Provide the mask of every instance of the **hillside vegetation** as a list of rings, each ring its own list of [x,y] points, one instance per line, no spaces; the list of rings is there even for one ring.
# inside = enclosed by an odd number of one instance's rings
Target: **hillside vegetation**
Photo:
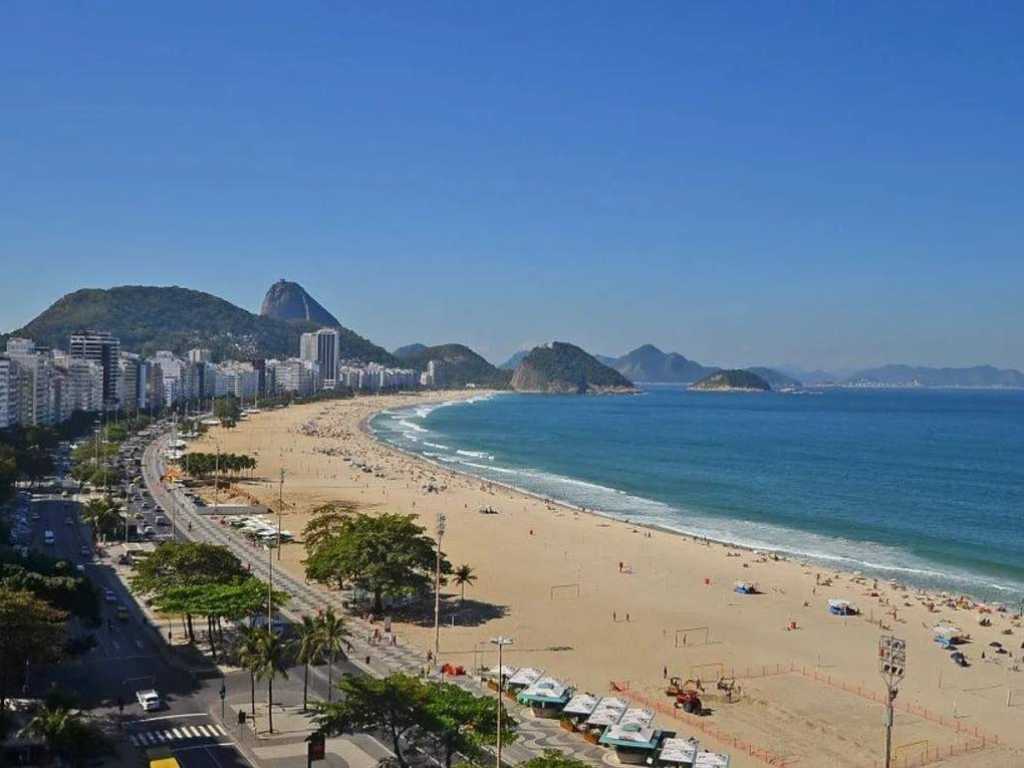
[[[512,372],[498,369],[470,348],[460,344],[446,344],[428,347],[413,345],[396,350],[403,365],[415,368],[422,371],[426,370],[429,362],[435,360],[441,362],[445,386],[459,388],[471,383],[480,387],[504,389],[508,387]]]
[[[216,359],[282,358],[298,356],[300,333],[321,327],[309,322],[289,322],[256,315],[208,293],[179,287],[123,286],[109,289],[81,289],[63,297],[25,326],[11,334],[30,338],[39,344],[67,350],[71,332],[82,329],[107,330],[119,339],[123,350],[148,354],[165,349],[182,355],[194,347],[210,347]],[[393,364],[394,357],[349,329],[341,328],[342,357]]]
[[[603,364],[577,346],[563,342],[553,342],[550,344],[534,348],[519,364],[511,380],[512,387],[518,391],[556,393],[595,393],[621,391],[633,391],[633,384],[619,372]]]

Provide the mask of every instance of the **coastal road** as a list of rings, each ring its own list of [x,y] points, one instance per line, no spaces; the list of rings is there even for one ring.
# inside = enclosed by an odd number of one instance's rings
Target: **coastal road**
[[[249,766],[228,736],[219,733],[212,742],[168,738],[176,734],[201,733],[198,729],[186,732],[179,724],[188,723],[190,727],[209,721],[208,713],[219,701],[220,680],[195,682],[182,668],[171,663],[160,632],[147,618],[101,548],[93,548],[89,527],[80,521],[80,503],[57,495],[36,495],[29,509],[32,520],[31,546],[51,556],[68,560],[87,574],[100,593],[100,624],[94,627],[76,619],[69,622],[70,637],[92,636],[97,644],[89,650],[60,664],[29,671],[29,692],[41,695],[53,685],[74,693],[82,706],[96,716],[106,717],[120,725],[127,744],[142,750],[149,745],[144,734],[159,724],[170,727],[164,739],[184,766]],[[166,701],[162,711],[144,713],[135,699],[135,690],[154,687]],[[48,546],[43,538],[46,530],[54,531],[54,543]],[[128,613],[127,619],[118,618],[117,606],[124,606]],[[240,678],[231,683],[241,691],[243,684]]]
[[[265,581],[271,578],[274,588],[289,593],[292,601],[282,614],[295,618],[302,614],[313,614],[331,605],[344,616],[353,630],[351,659],[335,665],[334,679],[339,680],[339,673],[359,672],[380,676],[396,672],[417,674],[424,669],[425,658],[418,650],[401,646],[370,645],[366,639],[373,629],[369,623],[348,613],[339,595],[299,581],[273,565],[268,556],[272,551],[254,547],[234,535],[231,529],[217,522],[208,514],[200,513],[181,489],[169,490],[161,481],[163,468],[161,456],[168,439],[166,435],[150,443],[144,451],[142,464],[144,483],[158,506],[177,517],[178,529],[191,538],[225,546],[251,568],[252,574]],[[555,749],[589,763],[602,763],[606,751],[558,728],[557,723],[528,719],[520,721],[518,741],[503,748],[503,756],[508,763],[516,764],[541,755],[547,749]],[[468,678],[454,678],[450,680],[478,694],[486,693],[478,684]],[[322,685],[327,675],[322,668],[311,669],[311,681],[316,677]],[[317,693],[323,699],[326,693]]]

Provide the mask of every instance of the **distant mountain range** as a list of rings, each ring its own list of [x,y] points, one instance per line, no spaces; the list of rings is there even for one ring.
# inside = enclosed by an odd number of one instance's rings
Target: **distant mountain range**
[[[633,381],[657,383],[688,383],[695,382],[720,369],[706,367],[677,353],[665,353],[653,345],[646,344],[608,363],[612,367]]]
[[[633,391],[633,384],[619,372],[601,362],[575,345],[558,341],[536,347],[520,360],[511,379],[511,386],[515,391],[528,392],[570,394],[613,393]]]
[[[57,349],[67,349],[71,332],[82,329],[108,330],[119,339],[124,350],[148,354],[164,349],[183,356],[190,348],[203,347],[211,349],[215,359],[247,359],[298,356],[300,334],[321,327],[321,323],[303,319],[280,319],[276,317],[256,315],[208,293],[179,287],[123,286],[107,289],[82,289],[64,296],[26,325],[8,335],[27,337],[42,345]],[[341,331],[342,357],[391,365],[397,362],[388,352],[343,326],[335,325]],[[312,306],[318,304],[306,295]],[[291,284],[304,294],[300,286]]]

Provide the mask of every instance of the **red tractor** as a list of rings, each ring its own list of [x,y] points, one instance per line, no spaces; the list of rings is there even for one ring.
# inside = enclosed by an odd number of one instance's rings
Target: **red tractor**
[[[674,707],[683,709],[686,714],[701,714],[703,710],[702,703],[699,694],[703,693],[704,689],[700,679],[688,679],[683,681],[678,677],[672,677],[666,690],[666,695],[675,698]]]

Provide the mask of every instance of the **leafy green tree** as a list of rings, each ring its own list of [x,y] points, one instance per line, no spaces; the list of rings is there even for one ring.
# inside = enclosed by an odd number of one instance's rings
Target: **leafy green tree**
[[[319,728],[328,734],[334,735],[355,730],[382,730],[390,736],[393,752],[400,768],[409,768],[402,750],[402,739],[412,729],[426,722],[426,706],[429,695],[426,685],[416,678],[402,674],[394,674],[382,679],[365,676],[345,676],[337,686],[342,695],[337,702],[317,703],[314,720]]]
[[[297,661],[303,664],[303,712],[307,711],[308,705],[308,683],[310,666],[320,664],[323,659],[323,643],[320,622],[312,616],[302,615],[300,623],[296,626],[297,636]]]
[[[269,627],[258,631],[258,654],[255,660],[256,664],[255,673],[256,679],[267,681],[268,691],[267,705],[268,709],[268,731],[273,734],[273,680],[279,675],[287,679],[287,670],[292,658],[292,650],[290,644],[272,631]]]
[[[53,561],[44,565],[43,558],[37,558],[33,561],[13,562],[0,562],[0,587],[16,591],[27,591],[52,607],[90,621],[99,621],[99,603],[96,593],[88,579],[71,570],[66,561]]]
[[[414,520],[413,516],[387,513],[375,517],[360,513],[342,520],[336,533],[323,539],[311,550],[307,545],[306,574],[313,581],[341,585],[350,582],[372,594],[374,611],[383,611],[383,596],[396,596],[425,590],[430,584],[435,565],[435,543]],[[442,573],[450,573],[452,565],[442,556]]]
[[[467,564],[463,564],[454,569],[452,581],[456,586],[460,587],[460,601],[464,600],[465,587],[474,583],[478,579],[472,568]]]
[[[327,655],[328,663],[328,700],[333,701],[333,670],[336,657],[344,652],[350,634],[343,617],[335,613],[334,608],[328,607],[318,619],[320,634],[321,651]]]
[[[41,739],[51,751],[59,755],[72,766],[86,766],[96,758],[106,754],[113,754],[113,747],[111,743],[97,726],[78,712],[62,707],[41,706],[35,713],[33,717],[22,730],[22,734]]]
[[[8,499],[13,493],[18,476],[17,454],[14,447],[0,443],[0,503]]]
[[[239,418],[241,414],[241,408],[237,399],[233,396],[229,396],[218,398],[214,401],[213,410],[214,416],[224,422],[236,422]]]
[[[349,502],[335,501],[316,508],[311,512],[310,519],[303,531],[303,540],[307,551],[311,551],[340,534],[346,522],[357,510],[356,504]]]
[[[11,589],[5,586],[0,588],[0,712],[6,711],[6,706],[8,690],[25,668],[26,663],[35,664],[54,662],[60,658],[65,635],[66,613],[51,606],[28,591]]]
[[[239,621],[251,618],[266,611],[267,607],[268,589],[267,584],[252,576],[223,583],[204,583],[166,589],[155,594],[151,601],[154,608],[161,613],[192,616],[199,615],[207,617],[207,629],[213,655],[217,653],[215,637],[223,638],[222,620]],[[274,608],[284,606],[291,597],[286,592],[274,590],[271,597]]]
[[[132,580],[132,587],[139,593],[152,595],[158,600],[162,594],[178,588],[202,586],[233,584],[247,580],[250,576],[241,563],[226,547],[200,542],[169,541],[162,544],[147,558],[140,563]],[[191,612],[185,611],[186,624],[190,641],[195,641]]]
[[[450,768],[454,757],[457,753],[472,758],[480,757],[484,747],[496,744],[497,728],[497,706],[493,697],[477,696],[456,685],[445,683],[432,683],[427,686],[428,696],[424,706],[426,717],[423,721],[422,728],[437,739],[446,768]],[[502,744],[512,743],[516,735],[516,721],[502,707]]]

